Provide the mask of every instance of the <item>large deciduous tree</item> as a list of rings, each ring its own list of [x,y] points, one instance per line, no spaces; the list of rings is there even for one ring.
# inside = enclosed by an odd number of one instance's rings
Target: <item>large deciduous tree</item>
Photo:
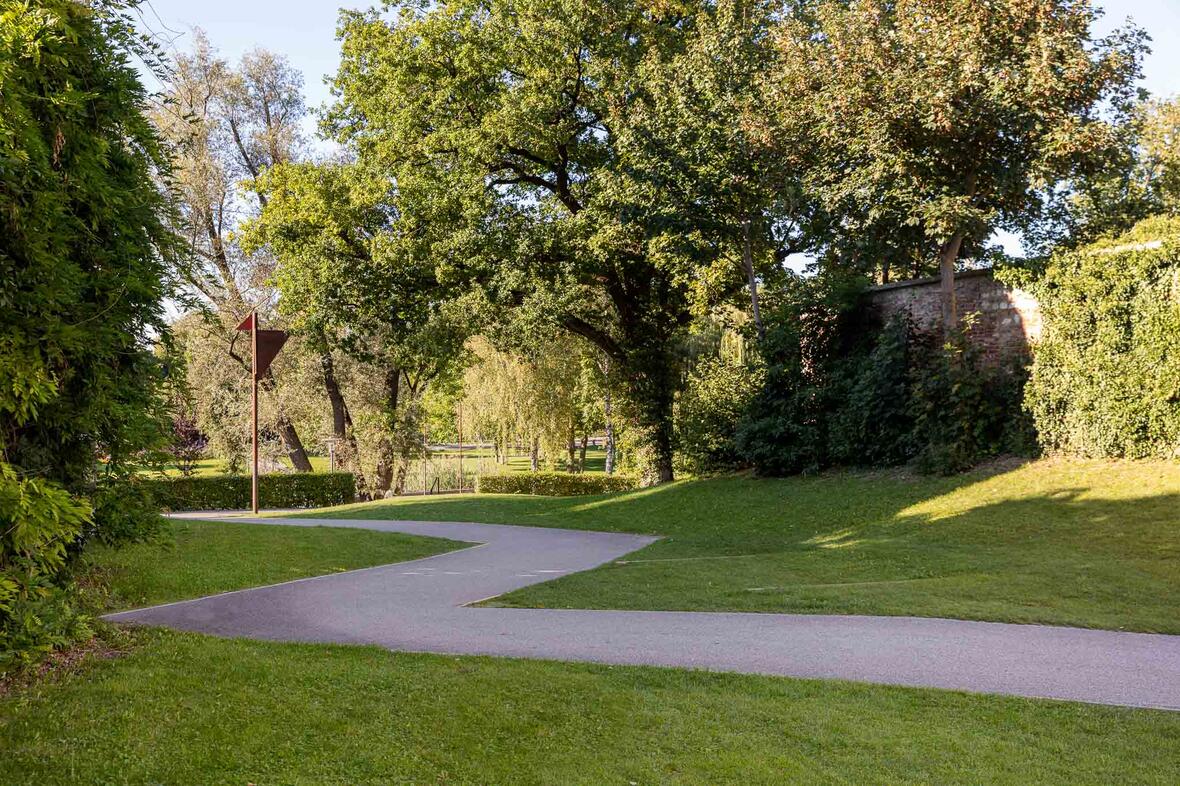
[[[228,354],[237,323],[253,308],[269,300],[268,279],[272,265],[266,255],[245,253],[233,234],[241,222],[260,210],[259,197],[243,192],[241,182],[256,177],[267,168],[294,159],[303,147],[299,124],[305,112],[301,76],[282,58],[260,49],[245,55],[236,69],[217,56],[205,36],[198,31],[192,51],[177,56],[166,87],[165,99],[150,116],[172,147],[175,160],[172,188],[177,198],[177,233],[186,240],[186,282],[206,309],[206,338],[217,338],[210,346]],[[264,392],[274,402],[272,426],[280,436],[291,464],[302,472],[312,468],[296,425],[283,405],[273,369],[268,369],[260,384]],[[324,370],[330,393],[334,383],[330,356]],[[249,373],[244,363],[237,363],[236,373]],[[225,380],[197,379],[198,383],[221,383]],[[235,373],[234,365],[221,365],[228,373]]]
[[[461,0],[443,4],[407,3],[341,17],[342,63],[334,84],[339,100],[327,119],[338,140],[355,151],[359,166],[391,183],[397,228],[384,242],[391,252],[435,266],[439,281],[464,283],[499,304],[550,322],[592,342],[611,358],[641,450],[640,465],[648,483],[672,479],[672,401],[678,377],[672,345],[692,317],[694,303],[714,259],[683,239],[682,226],[666,223],[668,195],[659,181],[641,175],[652,167],[644,146],[624,142],[661,83],[648,75],[684,51],[704,3],[693,2],[526,0],[520,2]]]
[[[957,320],[952,276],[964,248],[985,242],[997,228],[1018,230],[1036,218],[1051,190],[1116,141],[1115,122],[1129,106],[1143,45],[1143,34],[1132,27],[1097,40],[1091,30],[1099,13],[1088,0],[822,0],[784,22],[778,36],[781,58],[770,85],[786,124],[810,136],[821,157],[809,174],[808,186],[834,212],[868,234],[879,233],[896,238],[899,231],[911,227],[924,255],[937,259],[942,282],[944,324],[950,329]]]
[[[278,262],[273,277],[281,293],[279,305],[299,331],[322,338],[326,352],[337,348],[364,365],[369,375],[377,380],[376,411],[375,465],[368,484],[374,492],[403,491],[410,460],[420,454],[423,397],[429,384],[448,373],[463,351],[463,343],[478,320],[478,299],[464,298],[438,276],[429,258],[402,252],[398,233],[403,229],[390,202],[389,183],[349,163],[303,164],[277,165],[254,182],[266,204],[259,217],[247,225],[244,237],[248,249],[269,248]],[[346,434],[350,452],[359,453],[350,418]]]

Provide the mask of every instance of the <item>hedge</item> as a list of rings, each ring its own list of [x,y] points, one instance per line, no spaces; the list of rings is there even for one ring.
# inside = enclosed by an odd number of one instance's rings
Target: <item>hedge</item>
[[[236,510],[249,508],[251,503],[251,477],[244,475],[202,477],[182,477],[145,480],[144,484],[149,490],[160,507],[169,510]],[[260,475],[260,508],[306,508],[350,503],[355,501],[355,478],[350,472],[328,473],[280,473]]]
[[[1032,287],[1040,302],[1045,334],[1037,348],[1025,400],[1047,452],[1098,458],[1173,458],[1180,455],[1180,218],[1156,218],[1143,221],[1128,234],[1054,256],[1041,277]]]
[[[637,485],[636,479],[622,476],[593,475],[556,472],[529,472],[524,473],[482,476],[478,479],[476,489],[477,493],[520,494],[551,496],[569,496],[602,494],[635,489]]]

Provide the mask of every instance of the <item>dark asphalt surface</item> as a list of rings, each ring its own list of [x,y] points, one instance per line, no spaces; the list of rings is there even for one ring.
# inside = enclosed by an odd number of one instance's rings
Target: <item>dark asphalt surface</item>
[[[109,615],[107,619],[228,636],[275,640],[374,644],[401,651],[484,655],[676,667],[809,678],[826,678],[1180,710],[1180,636],[921,618],[737,613],[470,608],[467,604],[614,560],[656,540],[647,536],[484,524],[324,519],[232,519],[268,525],[355,527],[446,538],[480,545],[420,560],[323,576]]]

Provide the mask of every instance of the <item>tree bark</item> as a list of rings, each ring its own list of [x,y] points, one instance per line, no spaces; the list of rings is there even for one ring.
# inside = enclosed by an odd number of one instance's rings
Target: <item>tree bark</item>
[[[742,262],[748,285],[751,304],[751,314],[755,327],[758,340],[761,344],[765,336],[765,332],[760,312],[758,284],[753,265],[752,242],[752,221],[748,217],[743,223],[743,237]]]
[[[530,448],[530,469],[534,472],[538,471],[539,467],[539,438],[533,436]]]
[[[575,432],[572,423],[569,430],[567,445],[567,471],[573,473],[577,473]]]
[[[962,234],[956,234],[943,243],[939,251],[940,285],[942,323],[944,335],[948,337],[957,325],[958,317],[954,284],[955,280],[955,266],[960,248],[964,238]]]
[[[354,473],[358,487],[363,488],[365,484],[364,474],[359,461],[359,450],[353,429],[350,413],[335,375],[334,362],[330,351],[324,351],[320,357],[324,378],[325,389],[331,406],[333,419],[333,434],[336,439],[343,442],[346,448],[345,465]]]
[[[276,402],[277,413],[276,426],[284,445],[285,451],[294,468],[300,472],[312,472],[313,469],[303,444],[293,424],[286,415],[281,402]],[[277,386],[271,370],[268,368],[259,383],[263,390],[273,395]]]
[[[612,415],[612,403],[610,390],[607,387],[604,397],[605,443],[605,458],[604,467],[606,475],[613,475],[615,464],[615,455],[616,449],[615,442],[614,427]]]
[[[578,472],[583,474],[586,470],[586,456],[589,436],[584,431],[580,443],[580,455],[578,467]]]

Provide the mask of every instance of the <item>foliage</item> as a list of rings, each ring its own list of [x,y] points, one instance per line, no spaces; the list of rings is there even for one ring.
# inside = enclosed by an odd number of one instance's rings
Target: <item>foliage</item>
[[[834,379],[833,406],[828,427],[830,458],[835,463],[847,465],[885,466],[904,463],[914,455],[914,419],[910,385],[911,368],[916,364],[915,353],[928,353],[936,349],[929,341],[917,343],[913,326],[909,320],[898,318],[887,323],[866,351],[856,352],[842,364]]]
[[[865,284],[862,279],[832,271],[824,275],[791,280],[776,296],[778,302],[768,312],[767,333],[762,347],[766,370],[764,382],[737,431],[737,449],[747,462],[765,474],[780,475],[814,471],[829,464],[827,422],[834,369],[838,359],[851,356],[853,346],[865,333],[855,321],[861,312],[854,307]]]
[[[235,510],[248,509],[251,504],[251,477],[240,475],[205,477],[181,477],[145,480],[141,482],[159,505],[169,510]],[[347,472],[328,473],[276,473],[259,475],[259,506],[268,508],[315,507],[350,503],[356,498],[355,477]]]
[[[1045,331],[1034,360],[1026,401],[1046,451],[1079,455],[1135,458],[1180,456],[1180,220],[1162,217],[1143,221],[1131,233],[1054,255],[1041,277],[1030,286],[1040,300]]]
[[[133,54],[153,65],[157,53],[134,35],[129,16],[135,4],[60,0],[26,3],[6,1],[0,3],[0,671],[32,661],[86,633],[85,618],[76,610],[66,570],[67,555],[80,549],[82,538],[119,526],[102,500],[104,478],[126,476],[139,453],[162,442],[166,407],[165,368],[149,347],[167,336],[162,304],[171,287],[167,258],[175,243],[162,221],[168,211],[155,181],[169,169],[157,137],[142,115],[148,98],[129,59]],[[107,474],[100,479],[96,467],[101,456]]]
[[[485,494],[521,494],[547,496],[568,496],[593,495],[632,490],[638,486],[634,478],[618,475],[592,475],[555,472],[530,472],[496,475],[480,475],[476,491]]]
[[[158,140],[141,113],[148,99],[129,60],[127,22],[106,3],[93,8],[67,0],[49,0],[32,5],[6,1],[0,8],[0,248],[0,446],[7,462],[84,494],[94,479],[96,454],[104,453],[111,464],[124,464],[159,437],[163,367],[149,350],[154,337],[167,334],[162,305],[171,278],[162,253],[172,248],[172,239],[160,220],[167,212],[153,178],[167,167]]]
[[[892,466],[915,460],[922,471],[958,473],[1000,453],[1027,454],[1035,449],[1030,423],[1022,411],[1023,384],[1027,376],[1024,357],[989,363],[971,337],[972,315],[945,340],[919,330],[902,318],[883,325],[874,325],[852,282],[825,284],[823,276],[798,283],[770,322],[766,345],[768,367],[766,381],[737,431],[736,450],[762,474],[779,475],[816,471],[831,465]]]
[[[963,252],[977,257],[996,228],[1019,230],[1040,216],[1052,190],[1117,144],[1117,126],[1130,111],[1146,36],[1131,26],[1096,39],[1090,30],[1100,14],[1088,0],[866,0],[854,3],[822,0],[786,20],[777,32],[781,58],[768,86],[784,145],[805,143],[819,148],[816,163],[807,170],[806,185],[839,220],[838,242],[843,235],[881,239],[868,249],[836,242],[835,254],[870,271],[883,260],[914,259],[917,274],[937,259],[945,279]]]
[[[1050,221],[1044,222],[1026,236],[1025,245],[1039,256],[1047,256],[1054,251],[1080,247],[1095,242],[1104,236],[1120,234],[1131,230],[1136,223],[1151,216],[1180,214],[1180,97],[1166,100],[1147,100],[1138,105],[1130,118],[1117,129],[1119,143],[1101,165],[1083,173],[1059,197]]]
[[[101,478],[92,496],[94,508],[92,523],[85,535],[109,546],[116,546],[147,541],[157,537],[166,522],[160,514],[160,506],[148,487],[138,475],[108,474]]]
[[[275,295],[269,279],[275,262],[267,253],[245,247],[237,233],[242,223],[266,204],[264,198],[244,193],[240,182],[298,156],[304,148],[300,123],[305,114],[301,75],[283,58],[260,49],[245,54],[235,66],[220,58],[202,32],[195,32],[191,51],[178,53],[164,83],[164,97],[148,115],[173,153],[173,171],[168,186],[176,207],[171,224],[184,239],[182,317],[187,338],[184,353],[190,365],[189,377],[198,423],[221,453],[235,462],[242,455],[249,396],[249,351],[243,348],[237,325],[253,307],[266,327],[281,327],[267,304]],[[284,371],[307,364],[307,357],[291,358],[306,346],[292,341],[280,356],[280,363],[265,371],[259,385],[269,457],[285,454],[297,471],[312,471],[299,426],[303,426],[291,400],[324,393],[325,379],[290,379]]]
[[[691,472],[698,473],[732,469],[742,464],[735,442],[736,431],[762,384],[762,368],[722,358],[711,358],[697,365],[690,374],[677,403],[676,416],[677,446],[680,458]]]
[[[667,193],[645,174],[664,162],[651,160],[641,141],[664,83],[652,75],[682,52],[695,29],[702,3],[653,4],[640,0],[615,0],[594,4],[553,0],[488,3],[466,0],[443,4],[397,3],[389,11],[344,12],[341,27],[343,57],[334,85],[340,99],[326,118],[338,141],[350,148],[368,178],[392,191],[376,243],[395,264],[431,265],[439,282],[457,285],[529,319],[585,337],[611,358],[626,396],[622,404],[641,445],[645,479],[654,482],[671,479],[671,412],[678,375],[671,349],[692,314],[701,281],[711,278],[717,258],[702,245],[685,241],[683,225],[668,225]]]
[[[66,563],[67,549],[91,520],[91,508],[56,485],[41,479],[21,477],[12,466],[0,462],[0,675],[37,659],[52,649],[66,644],[85,631],[85,619],[75,610],[71,590],[60,581]]]
[[[930,354],[917,362],[912,370],[911,392],[914,432],[904,437],[904,443],[917,446],[916,464],[920,470],[947,474],[961,472],[1001,453],[1028,455],[1035,451],[1035,435],[1022,407],[1025,384],[1028,377],[1025,358],[1020,358],[995,366],[985,365],[980,347],[972,342],[970,334],[971,314],[965,320],[966,327],[955,331],[941,347],[930,347]]]
[[[420,456],[424,398],[430,386],[445,386],[463,356],[464,341],[480,321],[481,297],[463,297],[450,282],[438,276],[431,258],[408,252],[385,233],[395,211],[386,181],[353,164],[326,163],[277,165],[257,178],[253,185],[266,204],[260,216],[244,227],[243,240],[247,249],[268,248],[276,257],[275,281],[281,293],[280,306],[297,330],[322,344],[324,353],[336,349],[364,367],[359,372],[368,378],[367,409],[353,400],[351,448],[374,456],[373,471],[364,475],[372,491],[403,490],[410,460]]]

